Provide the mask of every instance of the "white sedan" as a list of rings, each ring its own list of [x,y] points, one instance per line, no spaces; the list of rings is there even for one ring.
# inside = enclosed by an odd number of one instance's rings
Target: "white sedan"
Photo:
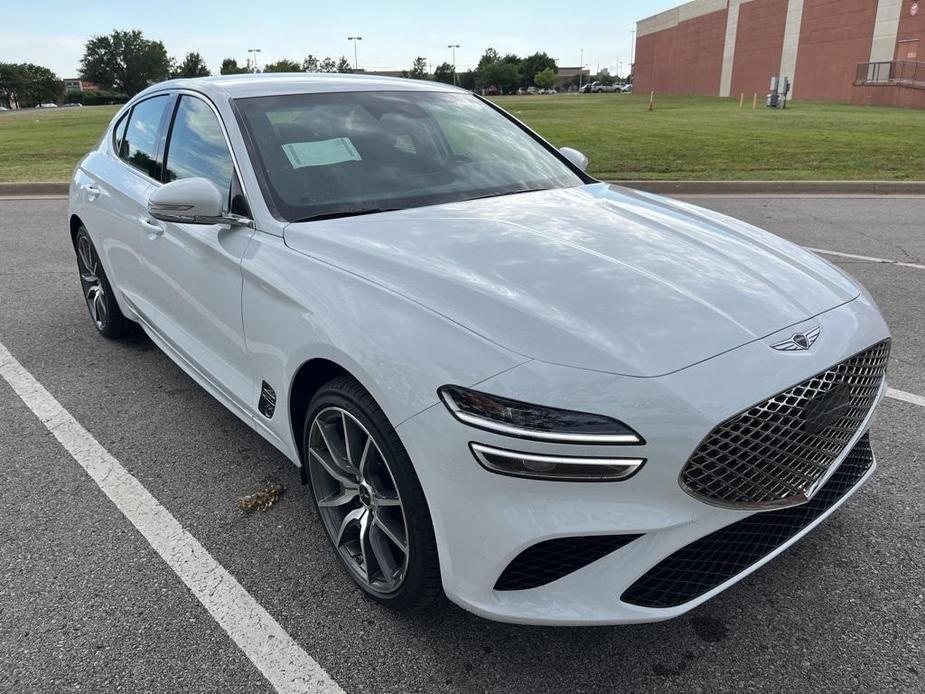
[[[356,75],[239,75],[163,82],[132,98],[73,174],[68,217],[84,295],[95,329],[116,339],[138,324],[186,373],[301,468],[334,551],[351,579],[372,598],[395,609],[421,608],[442,592],[460,606],[491,619],[542,624],[611,624],[669,619],[695,607],[764,564],[821,522],[874,472],[868,429],[885,384],[890,334],[872,299],[857,283],[817,256],[752,226],[688,204],[601,183],[584,172],[588,160],[574,149],[557,150],[503,110],[476,95],[437,83]]]

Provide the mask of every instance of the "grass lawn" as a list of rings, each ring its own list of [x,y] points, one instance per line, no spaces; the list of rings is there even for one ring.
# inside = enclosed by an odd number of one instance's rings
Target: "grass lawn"
[[[558,146],[573,146],[590,156],[590,173],[605,179],[708,179],[721,180],[840,179],[916,180],[925,177],[925,113],[916,110],[855,107],[839,104],[796,102],[782,112],[760,107],[752,111],[750,100],[741,111],[736,100],[702,97],[656,97],[656,110],[647,112],[647,96],[608,94],[574,95],[562,94],[554,96],[499,97],[494,100]],[[95,142],[118,107],[88,107],[82,108],[0,113],[0,181],[67,181],[76,162]]]
[[[783,111],[760,107],[752,111],[750,98],[741,111],[737,100],[706,97],[656,97],[655,111],[647,112],[648,95],[605,94],[501,97],[494,100],[557,146],[571,146],[584,152],[590,159],[589,172],[598,177],[612,179],[686,179],[725,180],[838,179],[915,180],[925,177],[925,113],[916,110],[861,107],[840,104],[796,102]]]
[[[119,106],[95,106],[91,107],[0,112],[0,182],[33,181],[65,181],[69,179],[76,163],[97,141],[106,126],[117,111]]]

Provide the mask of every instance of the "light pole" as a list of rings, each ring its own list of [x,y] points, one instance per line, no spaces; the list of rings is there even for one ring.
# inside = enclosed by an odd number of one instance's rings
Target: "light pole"
[[[579,74],[579,92],[580,94],[583,84],[582,85],[583,78],[583,50],[582,48],[580,53]]]
[[[631,34],[631,55],[629,68],[631,76],[634,71],[634,61],[635,41],[635,37],[636,31],[632,29]]]
[[[457,82],[456,70],[455,55],[455,50],[461,46],[458,44],[451,44],[447,47],[452,49],[453,78],[453,85],[456,86]]]
[[[261,52],[261,49],[257,48],[253,49],[248,49],[247,53],[252,54],[253,68],[252,72],[255,73],[258,71],[257,66],[257,56],[256,54]]]
[[[364,38],[360,36],[350,36],[347,41],[352,41],[354,45],[354,52],[355,56],[354,67],[354,71],[357,72],[358,71],[357,48],[357,42]]]

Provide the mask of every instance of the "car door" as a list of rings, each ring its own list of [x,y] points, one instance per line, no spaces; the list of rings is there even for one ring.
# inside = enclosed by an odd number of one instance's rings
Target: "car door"
[[[254,230],[249,226],[223,224],[184,224],[159,221],[159,230],[149,236],[145,254],[155,292],[156,318],[155,330],[167,344],[225,395],[250,412],[250,384],[241,310],[242,275],[240,263]],[[202,177],[212,181],[225,197],[227,210],[234,199],[235,212],[247,213],[225,132],[217,113],[208,101],[192,93],[181,93],[176,102],[165,145],[163,179],[165,183],[185,178]]]
[[[165,92],[137,102],[122,116],[113,129],[112,138],[103,152],[94,153],[83,162],[75,177],[80,205],[80,215],[102,257],[107,274],[129,314],[134,313],[155,320],[145,255],[148,236],[158,228],[147,214],[147,198],[156,187],[161,176],[161,157],[166,123],[172,96]]]

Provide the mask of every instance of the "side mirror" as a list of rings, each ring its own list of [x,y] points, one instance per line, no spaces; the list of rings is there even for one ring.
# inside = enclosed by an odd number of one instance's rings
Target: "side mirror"
[[[191,224],[226,224],[252,226],[252,221],[241,216],[223,212],[223,197],[220,191],[210,180],[200,177],[194,177],[175,181],[165,184],[151,194],[147,205],[150,216],[160,221]]]
[[[558,151],[574,165],[583,171],[585,171],[589,162],[588,158],[581,152],[572,148],[566,147],[562,147]]]

